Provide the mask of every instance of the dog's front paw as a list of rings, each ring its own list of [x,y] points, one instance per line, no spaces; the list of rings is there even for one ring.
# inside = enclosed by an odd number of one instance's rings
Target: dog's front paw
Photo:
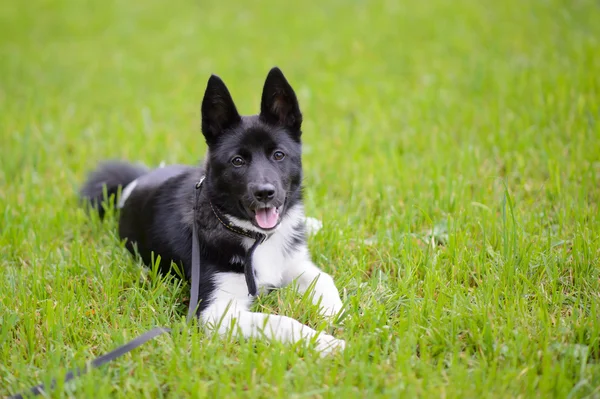
[[[344,351],[346,344],[344,340],[338,339],[330,335],[326,334],[320,334],[317,339],[316,344],[316,349],[320,352],[321,356],[329,355],[337,351]]]
[[[336,297],[336,298],[327,299],[323,298],[320,304],[320,308],[319,310],[321,315],[328,320],[333,321],[340,313],[343,307],[343,304],[340,299]]]

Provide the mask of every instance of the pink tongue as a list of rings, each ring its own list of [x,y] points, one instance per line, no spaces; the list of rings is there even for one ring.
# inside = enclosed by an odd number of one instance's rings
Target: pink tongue
[[[278,221],[278,214],[277,209],[273,207],[266,208],[258,209],[257,208],[255,218],[257,223],[261,228],[265,229],[269,229],[275,227]]]

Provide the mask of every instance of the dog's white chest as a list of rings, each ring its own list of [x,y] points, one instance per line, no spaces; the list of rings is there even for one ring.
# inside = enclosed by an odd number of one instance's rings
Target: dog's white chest
[[[281,287],[283,278],[283,272],[286,266],[286,257],[284,251],[284,243],[283,238],[279,235],[275,235],[257,247],[253,255],[253,266],[258,287],[271,288]]]
[[[275,232],[255,249],[252,260],[256,283],[259,289],[271,289],[283,287],[286,283],[287,279],[285,278],[287,270],[298,258],[306,255],[306,246],[302,241],[293,245],[294,240],[298,241],[298,229],[303,227],[298,225],[305,221],[303,208],[300,204],[289,209],[285,217]],[[254,226],[248,222],[238,220],[230,216],[228,217],[237,225],[247,229],[256,231]],[[255,242],[253,239],[245,238],[243,244],[246,250],[250,249]]]

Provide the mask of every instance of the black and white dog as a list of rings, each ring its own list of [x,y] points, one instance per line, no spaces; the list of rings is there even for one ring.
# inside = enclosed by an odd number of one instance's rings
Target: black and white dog
[[[145,264],[150,265],[154,256],[159,255],[162,260],[159,266],[162,272],[170,272],[172,262],[181,265],[186,277],[190,279],[192,251],[192,224],[197,222],[201,269],[199,314],[205,324],[223,334],[233,328],[245,337],[266,337],[286,342],[315,339],[317,349],[325,353],[345,347],[344,341],[314,330],[289,317],[250,312],[254,291],[244,275],[246,262],[251,262],[253,275],[250,279],[260,291],[283,287],[295,281],[301,294],[314,285],[313,302],[319,304],[322,315],[332,318],[342,310],[342,303],[333,279],[312,263],[306,240],[307,224],[302,201],[301,131],[302,116],[295,93],[280,70],[274,67],[268,74],[263,88],[260,115],[240,116],[225,83],[214,74],[209,78],[202,104],[202,131],[209,150],[202,167],[175,165],[150,170],[124,162],[107,162],[91,173],[81,190],[81,197],[95,206],[103,218],[104,212],[102,202],[107,194],[113,198],[122,190],[117,206],[120,210],[119,233],[130,252],[141,256]],[[262,234],[265,240],[258,243],[238,231]],[[200,189],[195,188],[201,180]]]

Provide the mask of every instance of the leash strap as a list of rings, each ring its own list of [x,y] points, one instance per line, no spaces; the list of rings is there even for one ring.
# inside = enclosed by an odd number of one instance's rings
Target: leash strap
[[[108,353],[95,358],[87,368],[77,368],[68,372],[65,376],[64,383],[84,374],[88,371],[99,367],[106,364],[139,347],[149,341],[165,333],[170,333],[172,329],[161,327],[156,327]],[[196,313],[199,300],[200,266],[199,246],[197,228],[197,216],[199,192],[205,177],[203,177],[196,185],[196,201],[194,207],[194,219],[192,229],[192,250],[191,273],[191,290],[187,321],[189,323]],[[9,399],[22,399],[26,396],[32,395],[33,396],[44,394],[46,390],[45,384],[39,384],[27,390],[28,392],[19,393],[9,397]],[[48,389],[51,390],[56,386],[56,380],[53,379]]]
[[[98,357],[91,362],[89,367],[76,369],[68,372],[65,376],[64,381],[65,383],[75,378],[85,374],[90,370],[97,368],[137,348],[160,335],[172,331],[167,328],[157,327],[151,330],[110,352]],[[29,393],[19,393],[9,397],[9,399],[22,399],[28,394],[33,396],[42,394],[46,392],[45,384],[39,384],[29,389]],[[49,390],[53,389],[56,385],[56,381],[54,378],[50,385]]]
[[[196,313],[199,299],[200,272],[200,255],[197,228],[197,222],[199,195],[201,187],[205,177],[203,176],[196,185],[194,209],[194,219],[192,229],[192,248],[191,271],[191,286],[190,299],[187,318],[187,322],[189,323]]]
[[[264,237],[260,239],[256,239],[255,243],[252,246],[248,251],[245,258],[244,270],[246,283],[249,291],[249,295],[253,296],[257,296],[257,285],[255,280],[254,271],[252,263],[252,259],[254,252],[258,246],[260,244],[264,241]]]

